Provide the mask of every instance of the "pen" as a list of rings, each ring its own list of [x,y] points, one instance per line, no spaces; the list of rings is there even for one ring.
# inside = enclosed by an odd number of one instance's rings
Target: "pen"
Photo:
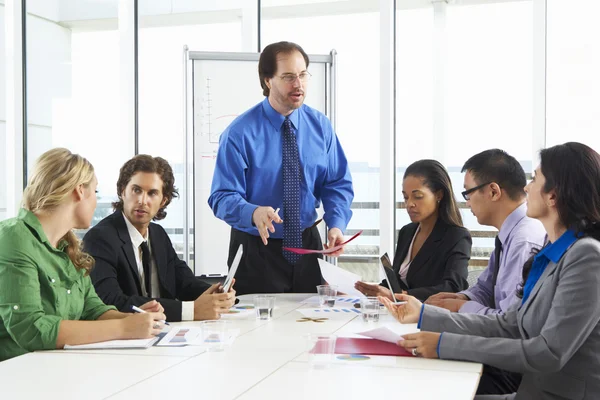
[[[134,305],[132,306],[132,310],[138,313],[146,313],[146,311]],[[168,322],[164,321],[158,321],[166,325],[171,325]]]
[[[278,213],[280,210],[280,208],[277,208],[274,213],[279,217]]]

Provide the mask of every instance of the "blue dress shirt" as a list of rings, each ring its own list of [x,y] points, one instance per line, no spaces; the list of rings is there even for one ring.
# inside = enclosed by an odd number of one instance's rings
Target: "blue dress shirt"
[[[553,243],[551,243],[542,249],[535,257],[526,282],[523,289],[523,293],[522,304],[524,304],[541,276],[546,268],[550,261],[557,263],[572,244],[577,240],[577,236],[573,230],[567,230]]]
[[[284,216],[283,203],[282,141],[284,116],[275,111],[266,97],[263,101],[236,118],[221,135],[210,195],[208,202],[216,217],[223,220],[236,229],[258,236],[258,231],[252,224],[252,214],[258,206],[269,206],[282,209],[279,214]],[[301,197],[300,214],[302,229],[310,227],[317,218],[317,210],[322,200],[325,212],[324,218],[329,228],[337,227],[344,232],[352,214],[350,208],[354,195],[347,159],[327,117],[309,106],[303,105],[289,115],[297,141],[301,167]],[[283,224],[274,224],[275,230],[269,237],[281,239],[283,235]]]

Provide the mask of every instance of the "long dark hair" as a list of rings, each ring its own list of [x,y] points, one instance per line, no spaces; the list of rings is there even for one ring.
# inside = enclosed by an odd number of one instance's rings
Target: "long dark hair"
[[[442,190],[443,196],[439,204],[439,217],[448,224],[456,226],[463,226],[462,218],[454,195],[450,178],[446,170],[442,164],[436,160],[424,159],[415,162],[408,166],[403,177],[404,179],[408,176],[413,176],[423,179],[423,184],[435,193]]]
[[[564,144],[551,147],[540,151],[540,167],[546,181],[542,190],[547,193],[553,190],[556,194],[556,206],[560,223],[564,226],[575,231],[578,237],[591,237],[600,241],[600,155],[588,146],[575,142],[569,142]],[[533,263],[535,252],[523,266],[523,281],[517,290],[517,295],[522,298],[524,285],[527,279]]]

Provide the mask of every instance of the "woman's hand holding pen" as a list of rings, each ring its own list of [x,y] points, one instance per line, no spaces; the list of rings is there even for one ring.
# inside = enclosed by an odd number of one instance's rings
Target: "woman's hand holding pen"
[[[282,223],[284,221],[278,216],[279,207],[276,211],[272,207],[266,206],[267,207],[262,206],[255,209],[252,215],[252,222],[256,227],[264,244],[267,245],[269,236],[269,232],[274,233],[275,229],[272,222],[278,223]]]
[[[401,323],[418,323],[422,305],[422,304],[419,300],[412,296],[404,294],[395,294],[395,298],[401,301],[405,301],[405,303],[397,304],[385,297],[378,297],[379,301],[387,308],[391,315]]]
[[[149,338],[159,334],[164,326],[162,321],[166,320],[166,316],[162,313],[150,312],[144,313],[136,313],[119,320],[121,324],[121,332],[120,339],[136,339]]]

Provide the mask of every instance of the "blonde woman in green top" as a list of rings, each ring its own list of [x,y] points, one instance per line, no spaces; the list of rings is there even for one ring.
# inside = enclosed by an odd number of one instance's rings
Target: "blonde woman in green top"
[[[94,264],[94,260],[81,250],[80,243],[71,230],[89,228],[97,202],[96,195],[97,180],[92,165],[84,158],[65,149],[53,149],[43,154],[38,160],[23,195],[23,207],[17,217],[0,222],[0,362],[33,350],[61,349],[67,344],[76,345],[118,339],[148,338],[160,332],[165,318],[160,305],[154,301],[141,306],[148,312],[143,314],[131,314],[118,312],[114,307],[105,305],[98,297],[88,275]]]

